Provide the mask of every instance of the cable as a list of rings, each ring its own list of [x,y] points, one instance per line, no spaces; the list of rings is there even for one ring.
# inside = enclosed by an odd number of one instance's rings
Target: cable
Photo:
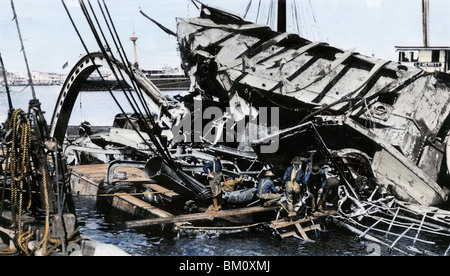
[[[142,112],[139,107],[129,87],[125,88],[122,86],[121,88],[125,95],[132,108],[136,114],[139,114],[139,116],[142,116]],[[108,49],[112,49],[111,48],[109,44],[101,27],[97,17],[94,11],[92,6],[89,0],[89,5],[95,20],[102,36]],[[118,71],[121,77],[121,80],[118,76],[116,71],[112,65],[112,61],[110,67],[110,68],[114,75],[117,81],[124,80],[124,77],[120,69]],[[117,44],[113,36],[113,40],[116,46],[116,48],[118,48]],[[108,26],[109,29],[109,25],[108,22],[106,22]],[[128,90],[128,93],[124,90]],[[133,101],[130,100],[131,97]],[[112,53],[111,51],[111,55],[113,55]],[[120,55],[120,50],[119,53]],[[133,85],[134,87],[134,82]]]
[[[263,0],[259,0],[258,8],[257,12],[257,16],[255,22],[258,23],[259,16],[261,8],[261,1]]]
[[[35,101],[36,97],[36,95],[35,91],[32,77],[28,62],[27,57],[25,50],[21,33],[17,16],[15,9],[13,0],[11,0],[11,6],[13,11],[15,22],[16,20],[16,25],[19,37],[21,44],[21,50],[23,54],[25,63],[26,65],[29,81],[29,85],[31,86],[32,93],[32,97]]]
[[[125,67],[126,71],[129,75],[132,81],[132,85],[138,96],[140,101],[146,112],[148,118],[151,118],[151,113],[147,106],[144,102],[143,93],[140,86],[136,85],[136,79],[135,75],[123,46],[120,39],[118,35],[113,21],[105,2],[103,1],[109,20],[111,23],[112,31],[107,21],[105,13],[104,13],[99,1],[98,0],[98,4],[100,8],[111,35],[118,51],[121,58],[122,62],[125,66],[128,65],[128,67]],[[114,37],[113,32],[117,38],[117,43]],[[120,47],[116,44],[119,43]]]
[[[185,183],[190,184],[191,180],[183,173],[171,157],[170,153],[167,148],[161,145],[160,140],[157,139],[155,133],[149,128],[147,124],[143,124],[146,126],[148,135],[159,153],[167,163],[174,171]],[[82,0],[79,0],[80,5],[87,21],[100,48],[107,61],[109,66],[112,67],[112,62],[110,58],[102,44],[101,40],[94,26],[87,10]],[[127,120],[138,135],[149,147],[155,154],[157,154],[149,143],[143,138],[141,133],[137,129],[126,114],[117,99],[113,94],[110,88],[108,86],[108,91],[112,96],[115,102],[121,110]],[[95,62],[91,56],[89,51],[68,9],[64,1],[65,0],[61,0],[64,7],[77,34],[93,64],[95,67]],[[98,68],[96,69],[103,82],[104,78]],[[154,122],[152,117],[147,118],[152,122]]]
[[[155,137],[154,133],[147,124],[141,111],[137,111],[133,104],[127,96],[128,101],[133,108],[135,112],[140,118],[140,120],[144,122],[144,125],[152,141],[154,146],[156,146],[161,155],[166,159],[170,159],[170,155],[168,152],[164,152],[164,147],[160,144],[159,140]],[[99,47],[101,47],[103,52],[105,51],[99,38],[95,28],[92,23],[89,14],[85,8],[83,1],[80,1],[86,12],[85,14],[86,18],[92,27],[92,30],[97,40]],[[153,125],[156,126],[156,124],[153,120],[152,116],[148,113],[148,118]],[[112,70],[114,70],[112,63],[110,59],[107,60]],[[105,2],[103,1],[104,4],[109,16],[111,23],[112,21]],[[117,43],[115,43],[118,51],[120,52],[120,49],[117,45]],[[113,35],[108,23],[108,27],[112,36]],[[131,78],[133,84],[136,88],[133,78]],[[145,106],[142,98],[141,98],[141,103]],[[109,45],[104,36],[103,36],[107,45]],[[119,80],[116,73],[115,75],[117,80]],[[103,33],[100,27],[100,31]],[[134,103],[137,104],[134,99]],[[100,6],[100,2],[98,1],[98,2]],[[120,39],[117,40],[120,42]],[[95,18],[95,12],[94,15]],[[105,19],[106,21],[106,16]]]
[[[248,3],[246,8],[244,14],[243,18],[245,19],[249,11],[252,4],[252,0],[249,0],[249,3]]]
[[[126,119],[142,140],[149,148],[149,149],[153,151],[152,147],[148,142],[136,128],[129,118],[126,114],[119,102],[109,87],[107,87],[108,92],[109,92],[117,106],[119,107],[121,111],[125,116]],[[87,47],[70,13],[64,1],[65,0],[61,0],[62,3],[71,22],[86,52],[91,61],[94,65],[95,66],[96,64]],[[96,70],[100,77],[103,82],[105,81],[103,76],[98,67],[96,65],[97,69]],[[107,53],[103,53],[104,55]]]
[[[313,18],[315,29],[317,33],[318,37],[319,40],[321,36],[320,33],[320,32],[316,18],[311,1],[312,0],[308,0],[309,2],[309,3],[311,10],[311,14]]]
[[[173,160],[169,151],[166,147],[160,145],[161,137],[158,136],[159,139],[156,139],[154,132],[149,127],[147,124],[145,124],[148,129],[148,133],[152,140],[154,144],[172,168],[178,168]],[[113,21],[108,8],[104,0],[103,1],[104,5],[115,34],[119,43],[121,47],[118,50],[122,49],[123,53],[126,60],[125,64],[128,64],[130,69],[129,72],[133,84],[136,80],[134,73],[129,62],[126,54],[123,50],[124,49],[121,43],[118,35]],[[148,118],[153,126],[157,125],[148,111]],[[143,102],[144,100],[139,85],[137,91],[139,91],[141,96],[140,99],[143,106],[147,106]]]

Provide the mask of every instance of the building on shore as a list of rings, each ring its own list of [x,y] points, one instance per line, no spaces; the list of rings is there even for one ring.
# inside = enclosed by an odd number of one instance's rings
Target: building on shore
[[[32,71],[33,85],[62,85],[66,77],[66,74],[51,73],[45,72],[40,72]],[[6,72],[7,81],[10,86],[25,86],[29,84],[27,73],[23,72]],[[5,82],[2,75],[0,75],[0,84],[5,86]]]

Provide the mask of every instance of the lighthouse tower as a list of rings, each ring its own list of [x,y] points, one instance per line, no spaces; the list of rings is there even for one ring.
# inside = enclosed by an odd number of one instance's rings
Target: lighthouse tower
[[[138,39],[138,37],[133,34],[133,36],[129,39],[133,42],[134,46],[134,50],[135,60],[134,66],[137,70],[139,67],[138,60],[137,47],[137,43],[136,43]]]

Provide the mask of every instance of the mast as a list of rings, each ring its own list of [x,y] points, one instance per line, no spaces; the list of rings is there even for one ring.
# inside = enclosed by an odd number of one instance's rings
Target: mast
[[[30,69],[28,63],[28,62],[22,37],[17,16],[14,5],[13,0],[11,0],[11,6],[13,11],[14,17],[16,24],[20,41],[21,43],[21,51],[23,52],[24,58],[25,61],[28,74],[29,81],[30,87],[31,85],[32,95],[33,99],[36,100],[36,96],[34,88],[34,86]]]
[[[13,108],[13,106],[10,93],[9,86],[8,84],[6,71],[1,54],[0,52],[0,64],[4,81],[5,82],[5,86],[7,94],[9,109],[12,110]]]
[[[287,25],[286,20],[287,9],[286,0],[278,0],[278,32],[286,32],[287,30]]]
[[[422,0],[422,5],[423,33],[423,39],[424,47],[429,47],[429,0]]]

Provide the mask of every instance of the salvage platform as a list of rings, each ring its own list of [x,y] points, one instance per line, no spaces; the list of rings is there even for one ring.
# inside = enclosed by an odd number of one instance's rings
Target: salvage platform
[[[167,189],[146,176],[143,170],[137,167],[124,167],[116,166],[117,174],[107,176],[112,173],[111,165],[103,164],[99,165],[88,165],[71,167],[71,187],[75,196],[91,197],[97,200],[103,197],[112,197],[111,207],[124,212],[134,219],[125,221],[125,226],[131,228],[164,225],[173,225],[175,231],[193,227],[193,222],[199,222],[202,226],[194,228],[210,228],[214,220],[219,219],[229,223],[234,227],[247,228],[251,225],[266,225],[273,229],[282,239],[298,234],[306,240],[310,240],[305,232],[321,228],[318,220],[330,215],[336,214],[336,211],[317,212],[310,216],[304,218],[282,219],[274,220],[281,207],[277,206],[268,207],[258,206],[225,209],[216,212],[208,208],[204,210],[200,209],[193,213],[172,212],[157,207],[139,198],[143,193],[123,193],[101,194],[102,186],[109,181],[109,185],[123,182],[136,183],[148,187],[152,192],[160,194],[170,201],[179,197],[177,193]],[[256,219],[252,215],[268,213],[268,217],[264,215]]]
[[[96,200],[99,197],[113,197],[112,203],[112,207],[120,210],[134,217],[141,217],[145,218],[154,217],[168,217],[173,215],[161,209],[157,208],[135,196],[136,194],[123,193],[107,194],[99,194],[100,188],[104,185],[108,169],[109,164],[100,164],[98,165],[86,165],[71,167],[71,187],[76,196],[90,197]],[[118,167],[121,174],[126,176],[126,181],[132,183],[140,183],[144,186],[150,189],[155,193],[161,194],[169,198],[174,198],[179,195],[155,183],[150,179],[146,177],[144,172],[138,168],[128,167]]]

